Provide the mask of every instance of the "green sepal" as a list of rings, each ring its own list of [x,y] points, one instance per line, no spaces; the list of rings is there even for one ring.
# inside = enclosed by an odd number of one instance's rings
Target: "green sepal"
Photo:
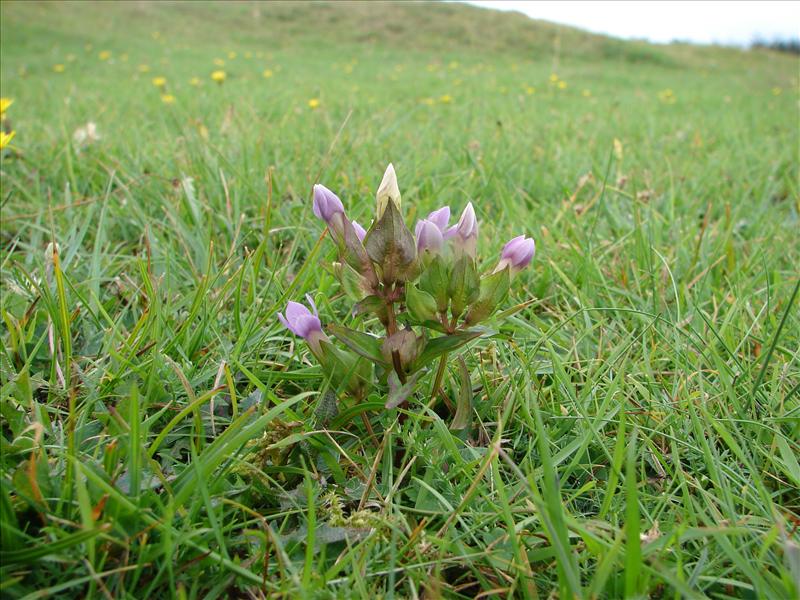
[[[437,303],[434,297],[426,291],[422,291],[412,284],[405,285],[405,302],[411,316],[418,322],[423,323],[429,321],[435,321],[437,317]]]
[[[488,318],[495,312],[497,308],[505,299],[508,293],[510,285],[510,267],[484,277],[480,283],[480,294],[478,299],[470,308],[465,320],[467,325],[474,325]]]
[[[381,268],[384,283],[390,283],[398,281],[406,281],[414,269],[416,257],[416,247],[413,235],[404,222],[394,202],[389,202],[382,216],[369,230],[364,242],[364,246],[369,259]]]
[[[448,288],[448,294],[450,298],[450,307],[452,318],[457,319],[471,303],[478,299],[480,292],[480,284],[474,259],[465,255],[458,259],[454,265],[450,276]]]
[[[450,276],[448,266],[440,256],[436,256],[431,261],[427,268],[422,272],[419,282],[419,288],[432,296],[436,302],[437,310],[442,313],[447,311],[449,301],[448,290]]]

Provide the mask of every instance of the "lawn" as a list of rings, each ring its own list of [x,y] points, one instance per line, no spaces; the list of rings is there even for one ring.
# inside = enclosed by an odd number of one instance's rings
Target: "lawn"
[[[798,57],[765,51],[624,42],[458,4],[48,3],[2,2],[2,97],[12,99],[1,126],[15,135],[1,156],[0,395],[0,576],[2,597],[232,598],[796,598],[800,593],[800,247]],[[430,392],[434,368],[423,376],[407,408],[385,409],[387,388],[377,383],[362,402],[339,392],[302,343],[277,321],[288,301],[314,297],[323,323],[367,327],[334,275],[335,246],[312,211],[312,185],[321,182],[340,196],[350,217],[369,225],[383,170],[394,163],[408,225],[446,203],[458,214],[470,200],[479,220],[478,269],[492,270],[503,242],[523,232],[536,240],[536,259],[513,280],[508,316],[460,351],[472,376],[465,388],[458,361],[446,362],[442,394],[455,403],[462,389],[472,390],[468,428],[455,430],[445,402]]]

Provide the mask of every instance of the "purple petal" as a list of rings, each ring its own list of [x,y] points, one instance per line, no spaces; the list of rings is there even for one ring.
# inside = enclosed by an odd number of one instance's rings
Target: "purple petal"
[[[306,298],[312,308],[314,315],[318,317],[318,311],[315,303],[311,295],[310,294],[306,294]]]
[[[320,184],[315,184],[313,190],[313,201],[312,210],[317,217],[323,219],[326,223],[330,221],[334,214],[340,213],[344,213],[344,208],[340,199],[331,190]]]
[[[426,220],[420,220],[418,228],[417,246],[419,253],[427,250],[433,253],[438,253],[441,249],[443,245],[443,236],[438,226],[433,222]]]
[[[315,331],[321,331],[321,323],[319,318],[309,313],[298,318],[295,324],[296,329],[295,333],[300,336],[306,339]]]
[[[288,329],[293,333],[297,334],[294,330],[293,328],[287,320],[281,313],[277,313],[278,320]]]
[[[438,227],[440,231],[444,232],[448,225],[450,217],[450,206],[445,206],[432,212],[428,215],[427,220],[433,223]]]
[[[360,242],[363,242],[367,232],[359,223],[353,220],[352,225]]]

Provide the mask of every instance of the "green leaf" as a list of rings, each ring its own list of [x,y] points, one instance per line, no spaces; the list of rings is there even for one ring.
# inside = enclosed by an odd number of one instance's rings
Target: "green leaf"
[[[395,408],[407,400],[413,393],[417,382],[424,372],[419,371],[407,379],[406,383],[401,383],[396,372],[392,371],[388,377],[389,392],[385,406],[386,410]]]
[[[412,368],[412,372],[417,370],[425,366],[443,354],[457,349],[472,340],[483,335],[490,335],[493,331],[483,328],[475,328],[468,330],[462,331],[449,335],[441,336],[434,338],[428,340],[424,349],[415,362]]]
[[[380,316],[386,314],[386,304],[381,298],[375,295],[369,295],[355,304],[352,309],[352,315],[357,316],[361,314],[367,314],[374,313]]]
[[[470,374],[465,361],[462,356],[458,356],[459,373],[461,378],[461,386],[457,402],[456,413],[450,426],[450,430],[455,431],[462,431],[469,428],[472,418],[472,386]]]
[[[327,327],[332,334],[354,352],[373,362],[383,364],[387,364],[381,352],[381,348],[382,340],[369,334],[350,329],[341,325],[331,324]]]

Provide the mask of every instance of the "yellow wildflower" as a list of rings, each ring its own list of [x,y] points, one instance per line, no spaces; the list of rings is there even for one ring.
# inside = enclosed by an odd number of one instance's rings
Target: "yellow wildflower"
[[[4,97],[0,97],[0,115],[4,116],[7,109],[14,103],[13,99],[8,98]]]
[[[549,78],[549,81],[554,84],[556,84],[559,80],[558,74],[552,73]]]
[[[309,108],[314,109],[318,108],[320,105],[320,100],[317,98],[313,98],[308,101],[308,104]]]
[[[587,98],[591,97],[592,94],[590,90],[586,89],[585,88],[582,92],[582,96]]]
[[[263,77],[265,78],[269,78],[273,76],[273,71],[270,69],[265,69],[263,72]]]
[[[164,104],[174,104],[176,100],[176,98],[171,94],[162,94],[161,99]]]
[[[221,70],[217,70],[213,72],[212,72],[211,76],[212,80],[220,84],[224,82],[226,78],[226,74],[225,71]]]
[[[53,67],[53,71],[57,73],[63,73],[65,70],[65,66],[66,65],[58,63],[60,64],[55,64]]]
[[[152,79],[152,84],[157,87],[162,88],[166,86],[167,80],[165,77],[161,76],[157,76]]]
[[[658,97],[660,101],[666,104],[673,104],[677,101],[673,91],[670,89],[666,89],[658,92]]]
[[[100,52],[98,56],[100,60],[105,61],[111,58],[111,52],[107,50],[105,50]]]
[[[526,88],[526,92],[528,95],[532,95],[535,94],[536,90],[536,88],[532,86],[527,86]]]
[[[772,93],[775,97],[776,96],[780,95],[782,91],[780,87],[773,87],[772,89]]]
[[[15,135],[15,130],[8,133],[0,131],[0,151],[8,146]]]
[[[138,67],[138,71],[141,73],[146,73],[150,71],[150,67],[146,64],[140,64]]]
[[[200,86],[201,84],[201,79],[198,77],[192,77],[189,82],[191,86]]]
[[[440,95],[439,102],[442,103],[448,104],[453,102],[453,100],[452,96],[448,94],[445,94],[441,96]]]
[[[237,53],[235,51],[232,51],[228,52],[228,59],[232,60],[236,58],[237,57]]]
[[[558,82],[558,88],[562,90],[566,89],[567,87],[567,83],[564,81],[562,80]]]

